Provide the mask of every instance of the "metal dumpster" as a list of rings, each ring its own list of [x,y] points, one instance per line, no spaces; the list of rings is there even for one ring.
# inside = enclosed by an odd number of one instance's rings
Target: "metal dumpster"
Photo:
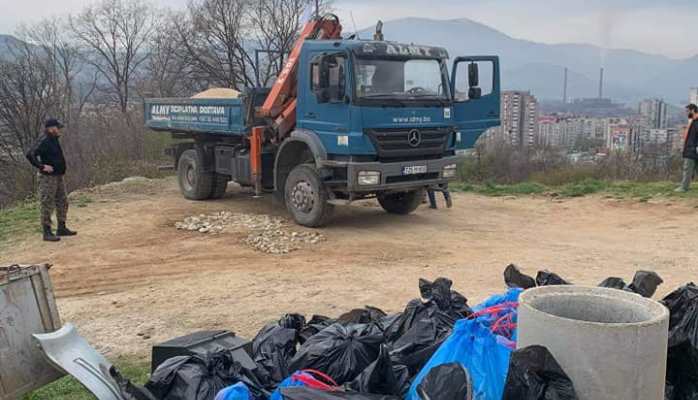
[[[61,327],[52,287],[48,273],[49,265],[41,265],[0,267],[0,400],[18,399],[27,393],[60,378],[64,374],[50,365],[33,341],[32,334],[53,332]]]

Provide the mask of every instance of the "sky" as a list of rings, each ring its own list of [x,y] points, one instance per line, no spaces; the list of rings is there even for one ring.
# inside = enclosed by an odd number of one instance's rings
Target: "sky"
[[[698,0],[334,0],[334,6],[343,23],[346,32],[354,31],[354,23],[360,29],[374,25],[378,19],[388,20],[412,16],[442,19],[468,18],[488,25],[516,38],[546,43],[587,43],[609,48],[627,48],[677,58],[686,58],[698,55],[698,42],[696,24],[698,20]],[[36,21],[46,17],[55,17],[78,11],[92,0],[0,0],[0,33],[13,33],[20,23]],[[156,5],[176,8],[183,8],[187,0],[152,0]]]

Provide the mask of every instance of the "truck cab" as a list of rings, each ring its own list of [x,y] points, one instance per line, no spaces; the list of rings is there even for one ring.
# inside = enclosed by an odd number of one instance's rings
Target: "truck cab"
[[[427,190],[447,190],[448,182],[456,178],[462,151],[471,147],[486,129],[499,125],[499,62],[496,56],[457,57],[451,66],[444,48],[382,41],[347,40],[304,40],[291,56],[293,68],[285,68],[278,79],[291,80],[293,90],[275,98],[285,97],[287,114],[278,111],[274,117],[261,113],[275,92],[259,88],[249,90],[236,101],[219,100],[159,99],[146,101],[146,125],[154,129],[171,131],[178,137],[192,138],[194,142],[182,143],[173,151],[183,194],[188,198],[201,199],[221,196],[230,180],[273,193],[286,207],[297,223],[313,228],[327,222],[335,206],[374,197],[388,213],[409,214],[420,205]],[[216,110],[215,119],[201,113]]]
[[[311,40],[304,43],[298,70],[297,126],[285,143],[303,143],[311,149],[316,148],[314,162],[324,175],[330,203],[344,203],[374,195],[386,211],[399,214],[409,214],[421,203],[424,190],[444,188],[456,175],[457,165],[463,159],[459,151],[472,147],[479,136],[488,128],[499,124],[499,78],[497,57],[476,57],[458,58],[449,73],[448,54],[444,48],[410,45],[379,41],[345,41]],[[285,167],[282,145],[276,183],[278,188],[286,183],[294,162]],[[478,82],[481,65],[486,69],[488,91],[484,97]],[[283,193],[301,198],[298,188]]]

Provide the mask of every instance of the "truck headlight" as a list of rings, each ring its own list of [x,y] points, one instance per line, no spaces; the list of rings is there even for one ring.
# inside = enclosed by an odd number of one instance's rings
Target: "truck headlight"
[[[456,177],[457,165],[455,164],[450,164],[443,167],[443,169],[442,174],[443,178],[454,178]]]
[[[358,184],[363,186],[376,185],[380,184],[381,173],[377,171],[360,171],[358,174]]]

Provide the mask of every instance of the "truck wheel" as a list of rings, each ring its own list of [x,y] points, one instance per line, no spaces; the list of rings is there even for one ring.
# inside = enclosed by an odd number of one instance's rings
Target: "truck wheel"
[[[424,189],[405,192],[391,193],[380,193],[377,197],[378,201],[384,210],[391,214],[406,215],[415,211],[421,203],[424,197]]]
[[[212,199],[219,199],[223,197],[226,193],[227,187],[229,180],[229,176],[221,174],[215,173],[214,174],[212,187],[212,191],[210,197]]]
[[[302,164],[294,168],[290,173],[285,183],[285,200],[286,206],[296,222],[301,225],[309,227],[318,227],[323,225],[331,217],[334,207],[327,202],[328,198],[328,193],[317,171],[313,166],[306,164]]]
[[[204,172],[203,157],[200,157],[195,149],[190,149],[183,152],[179,159],[177,167],[178,178],[180,189],[184,197],[191,200],[204,200],[210,198],[212,193],[214,177],[212,173],[208,173]]]

